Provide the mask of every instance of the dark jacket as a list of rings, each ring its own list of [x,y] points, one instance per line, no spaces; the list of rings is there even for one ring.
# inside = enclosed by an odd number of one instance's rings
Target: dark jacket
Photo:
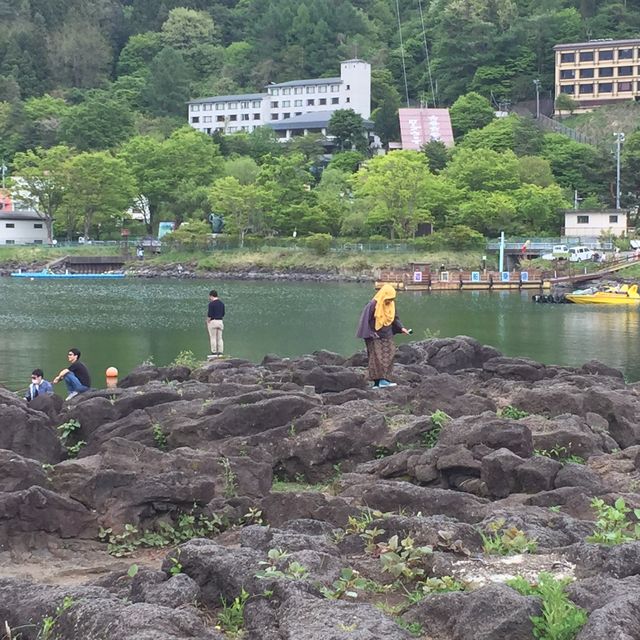
[[[389,338],[395,334],[402,333],[403,326],[397,315],[391,324],[382,327],[376,331],[375,328],[375,316],[376,300],[372,299],[364,308],[360,317],[356,337],[363,339]]]

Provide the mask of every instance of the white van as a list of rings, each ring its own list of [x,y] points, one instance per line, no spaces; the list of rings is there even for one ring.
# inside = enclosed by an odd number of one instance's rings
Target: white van
[[[541,256],[542,259],[547,260],[559,260],[566,259],[569,254],[568,250],[567,245],[554,245],[551,253],[546,253]]]
[[[582,246],[578,246],[569,248],[569,262],[579,262],[592,260],[593,256],[593,251],[587,247]]]

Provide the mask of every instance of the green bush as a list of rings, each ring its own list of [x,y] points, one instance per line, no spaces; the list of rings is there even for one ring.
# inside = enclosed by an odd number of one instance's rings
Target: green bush
[[[305,243],[308,248],[318,255],[326,255],[329,251],[333,242],[332,235],[321,233],[312,234],[306,238]]]

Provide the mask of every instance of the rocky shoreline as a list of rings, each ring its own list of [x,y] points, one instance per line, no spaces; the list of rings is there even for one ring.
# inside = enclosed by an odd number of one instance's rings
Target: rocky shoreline
[[[90,391],[65,404],[57,397],[38,397],[29,405],[0,387],[0,637],[33,640],[40,638],[157,640],[242,638],[254,640],[530,640],[562,597],[562,624],[579,619],[573,635],[536,637],[640,640],[640,538],[632,509],[640,508],[640,386],[626,383],[621,373],[595,361],[578,368],[546,366],[527,359],[506,357],[468,337],[418,341],[398,348],[395,369],[397,388],[374,390],[367,385],[364,353],[347,358],[325,351],[293,359],[266,356],[260,364],[232,358],[213,361],[200,368],[141,366],[112,389]],[[562,596],[546,597],[543,586],[556,585]],[[517,589],[506,583],[517,575],[522,579]]]

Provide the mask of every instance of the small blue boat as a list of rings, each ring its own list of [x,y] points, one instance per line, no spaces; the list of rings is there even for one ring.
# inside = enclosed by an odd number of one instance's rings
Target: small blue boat
[[[125,277],[125,272],[103,273],[55,273],[46,271],[34,272],[17,272],[11,273],[11,277],[16,277],[32,279],[40,279],[44,278],[51,279],[120,279]]]

